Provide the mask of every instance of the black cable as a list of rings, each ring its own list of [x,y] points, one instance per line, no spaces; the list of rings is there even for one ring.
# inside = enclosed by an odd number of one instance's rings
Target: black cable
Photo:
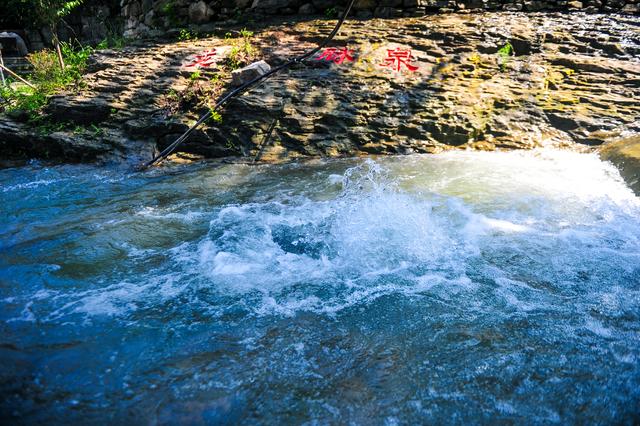
[[[263,151],[264,148],[271,137],[276,125],[279,121],[279,117],[276,117],[272,122],[264,135],[262,140],[258,148],[259,148],[257,153],[254,158],[252,162],[252,164],[256,162],[258,158]]]
[[[350,0],[348,5],[333,30],[325,40],[315,48],[285,63],[273,68],[266,73],[255,78],[222,96],[210,110],[206,113],[182,135],[151,160],[143,164],[140,168],[144,169],[156,163],[165,159],[183,142],[187,139],[192,132],[209,118],[211,114],[235,96],[243,93],[256,84],[265,80],[276,73],[291,66],[296,63],[300,63],[314,55],[328,44],[335,36],[344,22],[355,0]]]

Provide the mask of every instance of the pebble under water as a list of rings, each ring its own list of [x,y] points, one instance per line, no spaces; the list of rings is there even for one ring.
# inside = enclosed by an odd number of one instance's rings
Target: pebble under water
[[[204,164],[166,167],[141,174],[89,166],[27,167],[0,170],[0,397],[0,417],[14,424],[266,424],[564,423],[629,424],[640,422],[640,199],[624,184],[615,168],[590,154],[543,150],[499,153],[457,152],[426,156],[321,161],[295,165],[261,166]]]

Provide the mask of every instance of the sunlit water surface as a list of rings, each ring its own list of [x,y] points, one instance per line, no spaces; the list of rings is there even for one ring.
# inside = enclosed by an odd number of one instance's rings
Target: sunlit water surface
[[[496,153],[455,152],[442,155],[332,161],[286,166],[203,165],[170,167],[141,174],[86,166],[42,167],[37,165],[0,171],[0,394],[0,417],[18,424],[77,424],[354,423],[358,424],[515,422],[536,423],[634,423],[640,414],[640,201],[621,180],[616,170],[593,155],[551,151]]]

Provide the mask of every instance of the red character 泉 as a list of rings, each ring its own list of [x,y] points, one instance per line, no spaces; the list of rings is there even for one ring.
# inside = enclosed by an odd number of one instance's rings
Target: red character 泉
[[[215,61],[215,57],[216,53],[215,49],[211,49],[213,50],[206,51],[200,54],[196,55],[194,60],[190,63],[185,65],[185,67],[198,67],[205,68],[211,66]]]
[[[324,49],[320,56],[316,57],[315,60],[321,60],[332,61],[337,64],[342,64],[345,60],[353,62],[354,60],[352,51],[345,47],[340,49],[333,47]]]
[[[413,72],[419,68],[410,64],[410,62],[413,58],[412,54],[410,49],[405,49],[397,48],[395,49],[387,49],[387,58],[385,58],[383,63],[380,64],[380,66],[385,67],[389,67],[395,71],[400,72],[403,65],[410,71]]]

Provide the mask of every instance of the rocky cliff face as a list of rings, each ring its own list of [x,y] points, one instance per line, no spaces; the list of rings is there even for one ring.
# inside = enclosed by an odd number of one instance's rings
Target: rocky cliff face
[[[274,77],[256,89],[231,102],[223,112],[222,123],[211,122],[196,132],[182,147],[182,152],[211,157],[235,156],[258,161],[282,161],[301,157],[424,152],[437,152],[449,149],[472,149],[529,148],[548,145],[587,148],[640,134],[640,25],[636,17],[578,14],[529,14],[504,12],[472,14],[449,14],[389,20],[349,20],[322,60],[314,60]],[[82,131],[33,132],[27,125],[0,119],[0,141],[5,151],[37,157],[43,145],[81,161],[116,152],[124,156],[133,152],[148,158],[154,148],[162,148],[179,136],[198,116],[201,111],[180,112],[168,118],[161,102],[168,94],[182,91],[193,77],[183,66],[193,54],[216,48],[216,61],[222,61],[229,50],[226,39],[213,36],[182,42],[145,42],[117,51],[105,51],[95,55],[84,93],[56,96],[48,110],[52,118],[82,127]],[[331,29],[335,21],[303,21],[263,25],[255,34],[260,56],[273,66],[317,44]],[[220,66],[215,63],[200,78],[209,78]],[[351,59],[337,60],[344,47]],[[217,34],[224,34],[230,28],[217,28]]]
[[[336,16],[343,8],[343,2],[332,0],[225,0],[221,1],[187,0],[121,0],[122,14],[125,20],[125,35],[132,37],[143,34],[158,34],[164,29],[175,27],[179,25],[201,24],[213,21],[223,21],[260,20],[263,15],[302,15],[321,14],[329,17]],[[357,0],[354,5],[353,15],[360,18],[418,17],[427,13],[461,11],[583,11],[591,13],[602,13],[617,12],[631,14],[640,14],[640,0]]]
[[[269,161],[301,156],[327,156],[381,153],[437,152],[454,148],[492,149],[501,148],[530,148],[547,145],[585,147],[601,144],[640,131],[640,36],[637,20],[602,16],[550,15],[513,14],[445,15],[414,19],[351,21],[334,45],[353,49],[354,62],[316,61],[270,80],[261,87],[232,102],[225,111],[223,125],[206,128],[186,144],[184,149],[207,155],[220,155],[214,150],[232,147],[239,153]],[[313,40],[330,29],[328,21],[296,24],[277,36],[277,42],[263,46],[268,62],[276,65],[285,56],[312,46]],[[399,72],[384,66],[389,49],[411,50],[413,72],[402,65]],[[162,137],[161,146],[179,135],[169,132]],[[512,55],[500,54],[508,42],[513,47]]]

